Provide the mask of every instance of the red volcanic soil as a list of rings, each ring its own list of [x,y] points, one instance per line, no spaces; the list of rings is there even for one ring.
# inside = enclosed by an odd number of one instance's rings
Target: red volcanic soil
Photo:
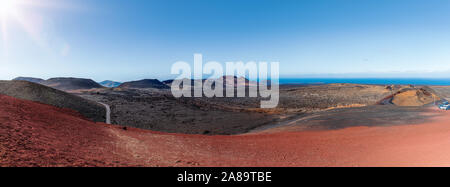
[[[438,113],[442,114],[425,124],[384,127],[360,127],[329,131],[286,132],[280,131],[268,131],[263,133],[234,136],[213,136],[168,134],[130,128],[125,130],[117,126],[112,126],[88,121],[75,112],[29,101],[21,100],[6,96],[0,96],[0,166],[450,166],[450,113],[431,109],[429,113]]]
[[[121,165],[120,161],[126,161],[126,159],[122,160],[121,155],[115,155],[114,137],[110,135],[105,125],[94,123],[82,118],[79,114],[71,110],[61,109],[51,106],[1,95],[0,98],[0,166],[95,166],[99,165],[104,166]]]

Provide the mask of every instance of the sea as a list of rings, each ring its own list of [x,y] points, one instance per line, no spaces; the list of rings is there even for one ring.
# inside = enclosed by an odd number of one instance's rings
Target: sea
[[[436,78],[280,78],[279,81],[280,84],[321,84],[344,83],[360,84],[383,85],[391,85],[395,84],[402,85],[415,85],[419,86],[421,85],[444,86],[450,86],[450,78],[445,78],[440,79]]]

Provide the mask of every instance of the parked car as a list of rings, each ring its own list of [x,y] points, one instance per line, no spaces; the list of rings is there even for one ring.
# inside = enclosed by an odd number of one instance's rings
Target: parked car
[[[444,105],[440,105],[439,108],[443,110],[450,110],[450,105],[448,104]]]

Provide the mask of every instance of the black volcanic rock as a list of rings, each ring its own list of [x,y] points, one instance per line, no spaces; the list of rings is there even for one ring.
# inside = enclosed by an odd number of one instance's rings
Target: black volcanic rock
[[[36,83],[40,83],[46,80],[40,78],[26,77],[18,77],[12,80],[18,80],[31,82]]]
[[[170,87],[156,79],[143,79],[145,80],[134,81],[122,83],[118,88],[153,88],[162,89],[166,89],[170,88]]]
[[[52,78],[45,81],[41,82],[41,84],[57,89],[66,91],[73,90],[88,89],[99,88],[103,88],[103,86],[102,86],[96,82],[90,79],[74,78]]]

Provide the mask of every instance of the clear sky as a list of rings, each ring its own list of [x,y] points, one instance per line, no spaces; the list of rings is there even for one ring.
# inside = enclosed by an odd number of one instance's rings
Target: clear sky
[[[234,61],[280,61],[280,76],[291,77],[318,76],[377,77],[391,76],[434,77],[450,77],[450,1],[445,0],[264,0],[14,0],[23,2],[0,7],[1,34],[0,57],[0,79],[9,79],[19,76],[29,76],[45,78],[60,76],[67,76],[91,78],[99,82],[106,79],[122,81],[150,78],[169,79],[171,65],[178,60],[193,62],[193,53],[202,53],[205,61],[213,60],[221,62]]]

